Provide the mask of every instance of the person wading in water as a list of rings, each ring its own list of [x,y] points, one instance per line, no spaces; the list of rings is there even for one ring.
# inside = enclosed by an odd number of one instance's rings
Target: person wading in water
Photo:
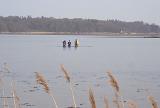
[[[71,47],[71,41],[69,39],[68,43],[68,47]]]
[[[66,40],[64,40],[63,43],[63,47],[66,47]]]
[[[75,47],[78,47],[79,46],[79,42],[77,38],[75,41]]]

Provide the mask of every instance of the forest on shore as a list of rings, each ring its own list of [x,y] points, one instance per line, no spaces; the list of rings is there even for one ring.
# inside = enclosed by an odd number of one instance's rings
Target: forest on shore
[[[159,26],[155,24],[149,24],[142,21],[127,22],[123,21],[115,20],[105,20],[87,19],[77,18],[71,19],[65,18],[59,19],[52,17],[38,17],[34,18],[30,16],[25,17],[21,16],[10,16],[6,17],[0,16],[0,33],[5,32],[64,32],[79,33],[83,33],[88,32],[86,33],[99,32],[120,33],[122,32],[127,33],[160,33],[160,26]]]

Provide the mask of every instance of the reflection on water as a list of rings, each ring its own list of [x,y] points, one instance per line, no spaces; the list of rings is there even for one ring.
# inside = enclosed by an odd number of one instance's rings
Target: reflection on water
[[[16,82],[16,86],[17,94],[20,98],[23,108],[46,108],[52,108],[53,106],[51,98],[44,92],[41,86],[36,85],[35,76],[35,72],[40,72],[44,75],[47,80],[52,91],[56,98],[58,104],[60,108],[64,108],[72,105],[72,100],[70,91],[69,86],[66,82],[60,69],[59,65],[63,63],[70,73],[72,79],[74,83],[74,88],[76,96],[76,101],[78,106],[82,108],[89,108],[90,106],[88,99],[88,88],[92,87],[94,91],[97,104],[98,108],[103,108],[104,106],[103,99],[105,95],[107,95],[111,104],[113,95],[114,96],[112,88],[107,83],[108,78],[106,74],[106,71],[111,69],[119,81],[122,93],[125,100],[129,99],[134,100],[138,103],[140,107],[150,108],[150,107],[146,98],[147,94],[152,94],[156,99],[159,104],[160,100],[160,71],[160,49],[159,51],[160,43],[160,39],[136,38],[108,38],[76,36],[8,36],[0,36],[0,66],[5,65],[2,63],[7,63],[9,66],[10,73],[5,73],[3,77],[5,88],[5,95],[9,97],[11,96],[11,91],[10,82],[13,78]],[[79,47],[62,47],[62,40],[71,40],[73,43],[75,39],[79,39],[80,43],[81,43]],[[3,98],[0,98],[0,102],[1,108],[3,103]],[[8,98],[9,103],[12,104],[12,98]],[[3,96],[2,89],[1,90],[1,97]]]

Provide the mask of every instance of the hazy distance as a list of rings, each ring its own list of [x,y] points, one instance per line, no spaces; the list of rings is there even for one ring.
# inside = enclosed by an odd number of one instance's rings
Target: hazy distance
[[[160,12],[159,14],[160,6],[160,0],[0,0],[0,16],[29,16],[27,15],[34,17],[43,16],[59,18],[75,18],[96,19],[104,20],[108,19],[116,19],[124,21],[143,21],[149,23],[154,23],[160,25]]]

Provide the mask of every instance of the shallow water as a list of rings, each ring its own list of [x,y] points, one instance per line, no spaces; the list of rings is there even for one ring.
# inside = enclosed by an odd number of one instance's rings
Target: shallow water
[[[74,86],[76,97],[77,106],[84,108],[91,108],[88,99],[88,90],[90,86],[94,91],[97,104],[98,108],[104,108],[103,99],[105,95],[108,96],[109,102],[113,107],[112,102],[114,95],[114,93],[111,87],[107,81],[109,80],[106,74],[107,70],[112,70],[113,74],[115,75],[119,82],[121,93],[125,101],[130,100],[136,101],[141,108],[151,108],[146,97],[150,94],[154,96],[158,103],[160,104],[160,45],[160,38],[111,38],[84,36],[23,36],[14,36],[0,35],[0,70],[3,70],[4,65],[2,64],[7,63],[10,73],[5,72],[1,73],[1,77],[3,74],[3,79],[4,83],[1,87],[0,96],[1,94],[0,102],[1,108],[3,105],[3,87],[4,89],[4,95],[12,97],[11,92],[11,81],[15,79],[17,94],[20,98],[22,108],[53,108],[52,99],[44,92],[42,87],[36,84],[35,76],[35,72],[37,71],[42,73],[48,81],[50,87],[57,101],[58,105],[62,108],[72,106],[72,99],[70,91],[69,86],[65,80],[63,74],[60,69],[60,64],[63,64],[70,73]],[[80,47],[76,48],[74,47],[68,48],[69,47],[64,48],[62,46],[62,40],[71,40],[72,44],[77,37],[80,41]],[[12,98],[8,98],[10,108],[14,107],[13,106],[13,100]]]

